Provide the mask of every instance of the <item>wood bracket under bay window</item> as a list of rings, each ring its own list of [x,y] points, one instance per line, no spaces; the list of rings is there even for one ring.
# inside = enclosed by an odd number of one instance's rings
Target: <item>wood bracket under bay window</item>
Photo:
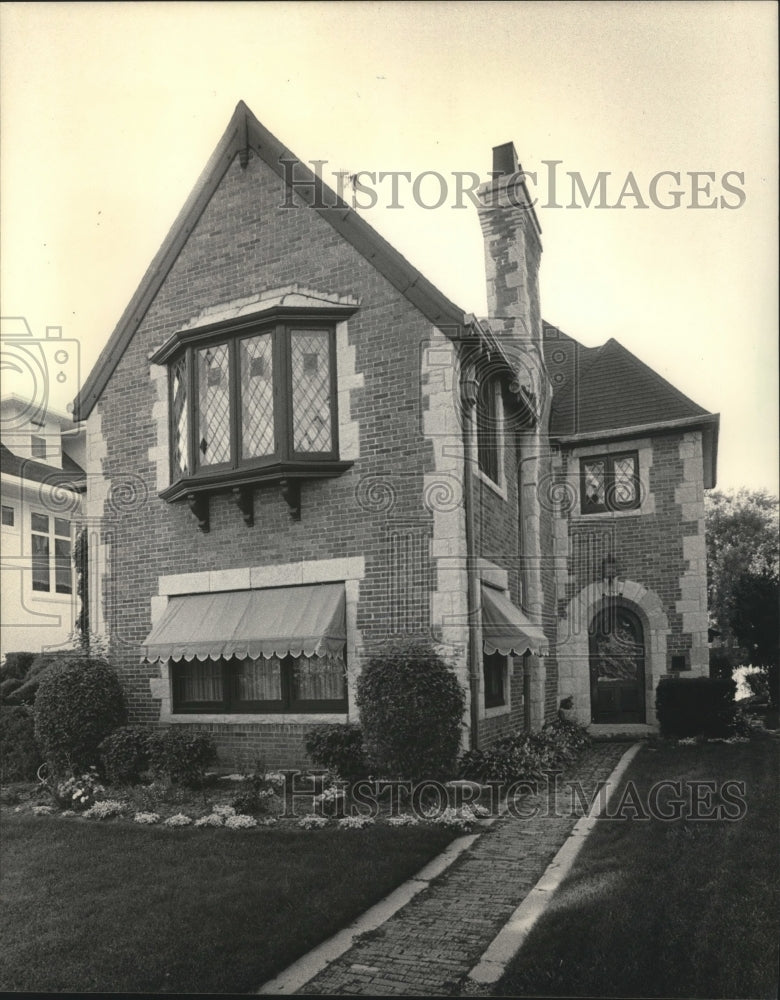
[[[231,493],[235,503],[242,515],[245,523],[249,528],[254,525],[253,503],[253,489],[249,486],[237,486],[232,489]]]
[[[296,521],[301,519],[301,502],[300,497],[301,487],[300,480],[293,478],[282,478],[279,482],[282,497],[288,505],[290,509],[291,518]]]
[[[203,493],[188,493],[186,497],[189,508],[197,520],[199,530],[207,534],[210,530],[209,519],[209,510],[208,495]]]

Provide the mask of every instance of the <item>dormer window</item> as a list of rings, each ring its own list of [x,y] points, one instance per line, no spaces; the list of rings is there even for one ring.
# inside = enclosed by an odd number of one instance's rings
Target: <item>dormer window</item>
[[[251,499],[247,489],[261,482],[278,481],[295,517],[299,511],[299,485],[303,479],[338,475],[352,463],[339,463],[335,323],[330,315],[325,318],[289,314],[289,310],[275,310],[260,321],[215,325],[177,333],[151,360],[168,364],[169,372],[170,457],[171,485],[160,494],[166,500],[188,499],[203,529],[208,530],[204,493],[232,487],[247,522],[251,524]]]

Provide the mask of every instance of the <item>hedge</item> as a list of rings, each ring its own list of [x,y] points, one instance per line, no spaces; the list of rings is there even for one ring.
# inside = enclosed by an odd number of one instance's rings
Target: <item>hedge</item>
[[[706,677],[690,677],[686,678],[665,678],[660,681],[656,693],[656,708],[662,737],[687,738],[701,735],[709,737],[725,737],[733,733],[736,709],[735,697],[737,684],[730,678]]]

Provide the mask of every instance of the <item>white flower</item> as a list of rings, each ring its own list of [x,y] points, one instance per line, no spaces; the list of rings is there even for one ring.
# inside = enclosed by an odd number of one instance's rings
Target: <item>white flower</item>
[[[212,810],[213,814],[224,818],[231,817],[236,815],[236,810],[233,806],[227,805],[215,805]]]
[[[223,816],[213,812],[211,814],[202,816],[195,821],[194,826],[199,827],[211,826],[212,827],[221,827],[223,824]]]
[[[160,816],[158,813],[150,812],[137,812],[134,817],[134,822],[141,824],[154,824],[160,822]]]
[[[395,827],[414,826],[418,825],[419,821],[417,817],[408,813],[392,817],[388,819],[388,824]]]
[[[361,829],[367,826],[374,825],[375,821],[371,816],[356,815],[340,819],[337,824],[340,828],[353,829]]]
[[[309,814],[302,817],[298,822],[298,826],[304,829],[318,829],[328,825],[329,821],[327,817],[319,816],[313,814]]]
[[[35,815],[49,815],[54,814],[55,810],[53,806],[45,805],[36,805],[38,806],[33,806],[32,810]]]
[[[83,815],[88,818],[102,819],[121,814],[125,809],[125,804],[117,800],[103,800],[93,804]]]
[[[251,816],[242,814],[238,814],[227,817],[225,821],[225,826],[231,829],[242,829],[253,828],[257,826],[257,820]]]
[[[193,821],[188,815],[181,813],[170,816],[170,817],[164,821],[164,825],[172,827],[191,825]]]

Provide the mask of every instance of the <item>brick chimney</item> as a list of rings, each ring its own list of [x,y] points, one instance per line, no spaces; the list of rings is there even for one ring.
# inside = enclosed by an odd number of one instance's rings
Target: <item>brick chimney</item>
[[[542,248],[540,236],[541,231],[515,150],[514,144],[510,142],[493,148],[493,164],[492,179],[476,191],[481,204],[478,210],[484,241],[488,310],[488,317],[494,330],[505,338],[541,347],[542,330],[538,278]]]

